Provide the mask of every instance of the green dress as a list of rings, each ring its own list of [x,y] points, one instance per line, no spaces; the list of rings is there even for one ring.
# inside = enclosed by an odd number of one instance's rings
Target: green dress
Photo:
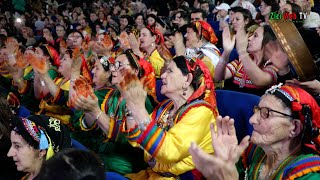
[[[304,154],[299,150],[288,157],[281,163],[279,165],[269,177],[268,179],[289,179],[310,180],[316,180],[320,179],[320,158],[318,155],[310,154]],[[237,168],[240,175],[238,179],[242,179],[257,180],[258,179],[261,167],[266,158],[266,155],[262,149],[256,145],[250,144],[249,146],[237,164]]]
[[[125,127],[125,117],[126,104],[125,99],[119,103],[120,95],[121,97],[120,91],[114,88],[110,88],[112,89],[108,89],[104,97],[102,99],[103,90],[94,93],[99,97],[99,104],[103,112],[107,114],[110,118],[110,126],[108,134],[103,134],[101,130],[95,124],[91,128],[87,128],[83,127],[82,122],[82,115],[78,121],[76,117],[71,121],[76,122],[73,127],[78,129],[80,128],[86,132],[86,134],[91,133],[91,136],[79,135],[82,132],[74,133],[72,137],[84,144],[86,146],[95,151],[100,157],[104,163],[105,170],[109,172],[111,171],[116,172],[122,174],[126,174],[130,173],[137,172],[147,167],[147,165],[144,161],[144,156],[143,152],[140,148],[136,148],[131,145],[128,141],[125,134],[122,133]],[[153,107],[148,97],[146,101],[146,106],[149,113],[153,112]],[[80,114],[76,113],[79,117]]]

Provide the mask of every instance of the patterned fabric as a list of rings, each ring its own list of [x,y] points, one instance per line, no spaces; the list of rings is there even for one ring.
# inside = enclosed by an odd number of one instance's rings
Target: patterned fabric
[[[154,111],[151,115],[152,121],[144,132],[141,132],[137,127],[131,130],[127,137],[132,143],[137,143],[145,149],[145,160],[151,165],[152,169],[148,169],[137,174],[129,174],[125,176],[131,179],[152,179],[172,179],[195,169],[195,168],[188,150],[191,141],[197,142],[197,144],[201,144],[201,148],[208,153],[212,153],[211,136],[209,128],[210,123],[215,123],[214,114],[211,105],[202,100],[197,100],[193,101],[189,104],[182,106],[172,118],[173,119],[167,119],[167,113],[173,106],[172,100],[166,100],[158,107]],[[192,178],[198,177],[197,173],[189,173],[194,175]],[[187,132],[194,132],[191,134]],[[185,143],[180,143],[182,141]]]
[[[320,158],[318,155],[308,154],[304,154],[300,151],[297,151],[283,161],[276,170],[270,178],[271,179],[293,179],[297,178],[302,179],[318,179],[320,176],[319,171],[320,173]],[[262,163],[265,159],[266,155],[262,149],[256,145],[250,144],[246,151],[243,154],[241,158],[237,164],[237,168],[240,174],[240,180],[245,176],[250,180],[254,180],[258,179],[259,173],[260,168]]]
[[[218,40],[218,39],[215,34],[213,29],[210,24],[204,21],[198,21],[194,22],[196,26],[198,32],[197,32],[200,37],[200,40],[202,36],[203,37],[209,41],[209,42],[213,44],[217,44]]]
[[[260,92],[256,94],[260,95],[264,94],[264,92],[266,89],[266,87],[261,87],[254,85],[250,79],[245,71],[244,67],[241,61],[237,60],[235,60],[229,63],[228,62],[227,68],[229,69],[232,74],[233,80],[233,84],[237,85],[238,87],[238,89],[247,89],[250,91],[247,92],[252,93],[250,90],[261,90],[256,92]],[[261,68],[262,70],[263,71],[268,73],[272,76],[273,80],[273,84],[276,84],[277,80],[277,76],[276,71],[272,66],[268,66],[266,65]],[[242,90],[241,92],[246,92],[246,90]]]

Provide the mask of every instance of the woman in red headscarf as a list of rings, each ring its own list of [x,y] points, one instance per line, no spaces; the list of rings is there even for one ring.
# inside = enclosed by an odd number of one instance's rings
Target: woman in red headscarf
[[[142,59],[144,58],[145,59],[152,64],[153,67],[155,72],[156,78],[160,78],[161,72],[162,67],[163,67],[165,62],[163,58],[162,58],[157,50],[157,48],[160,44],[164,43],[164,38],[161,32],[153,26],[148,26],[142,29],[141,30],[140,32],[139,43],[133,34],[128,35],[130,36],[129,40],[130,46],[131,46],[134,53]],[[141,52],[140,49],[141,48],[145,53]]]
[[[211,142],[209,124],[215,123],[215,118],[218,114],[214,94],[214,85],[208,69],[202,61],[198,59],[190,62],[183,56],[177,56],[170,62],[165,71],[161,76],[162,82],[161,93],[167,96],[169,99],[163,102],[149,115],[144,104],[146,97],[146,93],[143,89],[143,87],[138,81],[133,78],[126,78],[122,83],[121,95],[126,99],[129,112],[127,119],[127,137],[134,147],[138,144],[139,147],[144,149],[145,153],[144,160],[149,163],[149,168],[136,174],[129,174],[125,176],[131,179],[201,179],[202,177],[193,164],[188,150],[190,142],[196,142],[200,145],[202,149],[208,153],[213,153]]]
[[[253,127],[253,132],[250,138],[251,145],[249,142],[249,136],[245,137],[238,146],[233,119],[229,117],[219,117],[217,120],[217,132],[212,128],[213,147],[216,153],[212,156],[207,154],[202,151],[194,144],[192,144],[190,150],[193,160],[197,167],[207,178],[218,179],[243,179],[243,175],[247,179],[320,179],[320,138],[319,134],[320,122],[320,110],[314,98],[309,93],[296,86],[278,84],[267,90],[260,100],[259,105],[254,108],[254,114],[249,120]],[[243,150],[249,145],[246,151],[242,154]]]

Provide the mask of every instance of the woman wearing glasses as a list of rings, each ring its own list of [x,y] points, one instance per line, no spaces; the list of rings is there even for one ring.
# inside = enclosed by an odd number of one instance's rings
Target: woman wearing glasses
[[[320,112],[319,107],[313,97],[305,91],[298,87],[280,84],[269,89],[262,97],[258,106],[254,108],[254,114],[249,120],[254,129],[249,141],[249,136],[245,137],[239,145],[237,141],[234,124],[234,120],[229,117],[219,117],[217,121],[217,133],[212,129],[213,148],[216,150],[213,156],[206,154],[202,151],[194,144],[191,145],[190,152],[197,168],[209,179],[240,179],[244,177],[248,179],[320,179],[320,159],[319,155],[320,149],[320,138],[319,134],[320,122]]]
[[[103,131],[104,143],[104,149],[105,156],[101,156],[101,157],[105,163],[105,167],[106,171],[111,171],[124,174],[136,172],[146,167],[143,158],[143,152],[141,149],[132,147],[128,142],[125,136],[122,132],[125,131],[126,117],[128,112],[126,108],[126,102],[119,91],[120,83],[123,79],[126,72],[134,72],[142,80],[144,78],[145,86],[150,94],[155,94],[155,78],[152,65],[144,60],[138,60],[131,50],[126,50],[124,54],[118,56],[109,66],[109,70],[111,71],[112,79],[111,84],[117,88],[107,93],[100,106],[99,105],[97,96],[89,96],[86,98],[83,96],[79,96],[73,100],[77,109],[81,110],[86,113],[80,120],[82,130],[89,131],[87,130]],[[153,109],[152,100],[154,98],[147,98],[145,103],[149,113],[151,113]]]

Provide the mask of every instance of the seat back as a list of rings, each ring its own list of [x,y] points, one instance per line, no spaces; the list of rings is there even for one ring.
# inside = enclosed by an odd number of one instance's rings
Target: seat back
[[[253,128],[251,124],[249,122],[250,117],[253,115],[253,107],[259,103],[260,99],[260,97],[256,95],[238,92],[226,90],[216,90],[216,95],[217,105],[219,112],[219,114],[223,117],[225,116],[229,116],[235,120],[235,125],[237,137],[239,142],[247,135],[251,135]]]

